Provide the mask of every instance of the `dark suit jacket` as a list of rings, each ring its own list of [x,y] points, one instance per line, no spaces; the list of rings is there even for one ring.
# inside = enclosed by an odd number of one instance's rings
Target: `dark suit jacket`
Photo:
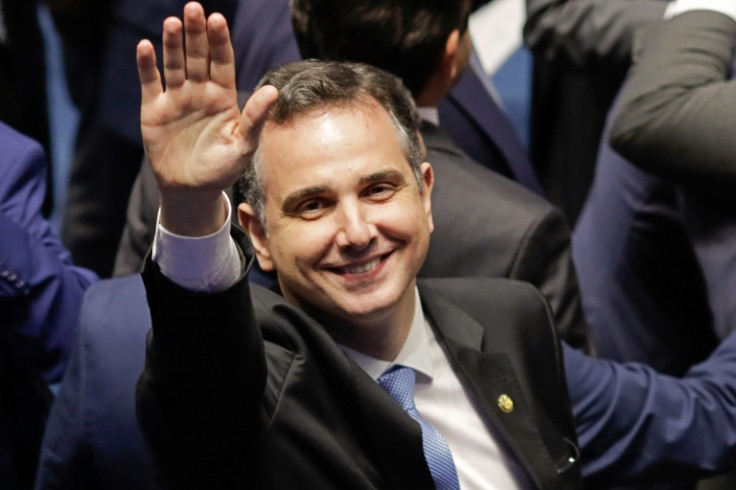
[[[387,393],[348,358],[316,321],[277,295],[258,288],[250,289],[245,276],[233,287],[219,294],[195,294],[172,284],[150,263],[144,274],[153,325],[145,369],[138,384],[138,419],[168,488],[318,488],[323,489],[434,488],[422,451],[421,430]],[[525,468],[538,489],[580,488],[580,471],[561,355],[546,303],[530,285],[501,280],[424,280],[419,286],[422,305],[451,364],[465,386],[480,400],[481,417],[499,433],[502,446]],[[508,414],[499,409],[497,399],[504,392],[514,400],[516,408]],[[249,242],[242,232],[235,235],[252,261]]]
[[[488,77],[485,73],[478,73],[471,64],[453,88],[441,102],[438,107],[440,124],[448,133],[454,142],[474,160],[487,168],[515,181],[539,195],[545,194],[527,152],[511,124],[509,118],[482,83],[480,77]]]
[[[420,272],[419,277],[504,277],[528,282],[538,288],[552,308],[555,324],[561,337],[575,347],[586,346],[586,327],[581,308],[580,294],[571,258],[569,229],[560,211],[532,192],[475,162],[459,149],[441,128],[425,123],[422,127],[422,134],[427,150],[427,160],[434,166],[435,182],[432,198],[435,228],[428,255]]]
[[[694,190],[705,187],[711,195],[716,191],[723,192],[722,206],[732,201],[733,189],[736,184],[736,138],[732,137],[736,119],[730,108],[736,101],[736,83],[733,79],[734,57],[733,45],[736,38],[736,26],[730,18],[714,12],[698,11],[681,14],[664,24],[643,31],[636,45],[637,64],[621,96],[621,108],[610,134],[612,147],[641,169],[670,179],[679,185]]]
[[[633,34],[639,26],[661,21],[666,3],[660,0],[526,0],[527,19],[524,28],[524,41],[533,53],[530,147],[530,155],[550,201],[562,208],[571,224],[575,223],[586,198],[588,189],[593,179],[596,156],[607,113],[629,66]]]

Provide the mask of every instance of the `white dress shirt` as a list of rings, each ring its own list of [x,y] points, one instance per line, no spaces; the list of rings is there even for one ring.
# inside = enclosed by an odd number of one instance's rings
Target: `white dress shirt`
[[[508,457],[508,450],[502,450],[500,440],[484,423],[474,405],[479,402],[474,394],[464,388],[452,368],[421,308],[416,308],[411,328],[404,345],[394,361],[390,362],[373,358],[345,346],[340,347],[374,380],[396,364],[412,368],[416,371],[415,404],[422,417],[439,431],[447,441],[452,453],[458,474],[460,488],[464,490],[476,490],[532,488],[526,473],[513,457]],[[421,304],[418,291],[416,291],[416,305]]]

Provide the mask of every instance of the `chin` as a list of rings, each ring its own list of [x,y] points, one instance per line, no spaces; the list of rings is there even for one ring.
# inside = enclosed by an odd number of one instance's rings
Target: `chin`
[[[340,314],[338,314],[346,320],[361,321],[369,321],[373,322],[382,320],[390,315],[398,305],[401,295],[373,292],[367,297],[359,297],[344,303],[335,305]]]

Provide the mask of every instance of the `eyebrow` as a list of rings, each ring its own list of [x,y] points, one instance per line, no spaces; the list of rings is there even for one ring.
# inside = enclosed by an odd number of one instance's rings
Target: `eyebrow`
[[[296,191],[288,196],[284,201],[282,205],[282,211],[286,212],[298,202],[304,199],[315,196],[320,195],[324,193],[328,190],[328,186],[321,185],[319,186],[315,186],[309,187]]]
[[[361,178],[360,181],[361,184],[367,184],[388,179],[395,180],[404,181],[404,177],[402,173],[396,170],[392,170],[380,171]]]
[[[311,197],[323,194],[329,190],[329,187],[325,185],[318,185],[304,188],[296,191],[286,197],[282,205],[282,211],[286,212],[294,206],[298,202]],[[405,181],[404,176],[400,171],[392,170],[379,171],[360,178],[361,185],[374,183],[385,180],[396,180],[400,183]]]

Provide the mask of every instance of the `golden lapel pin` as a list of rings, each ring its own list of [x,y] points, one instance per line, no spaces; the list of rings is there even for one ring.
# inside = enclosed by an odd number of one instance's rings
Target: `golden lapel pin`
[[[512,399],[506,394],[501,394],[498,399],[498,405],[501,410],[506,413],[512,412],[514,408],[514,404]]]

